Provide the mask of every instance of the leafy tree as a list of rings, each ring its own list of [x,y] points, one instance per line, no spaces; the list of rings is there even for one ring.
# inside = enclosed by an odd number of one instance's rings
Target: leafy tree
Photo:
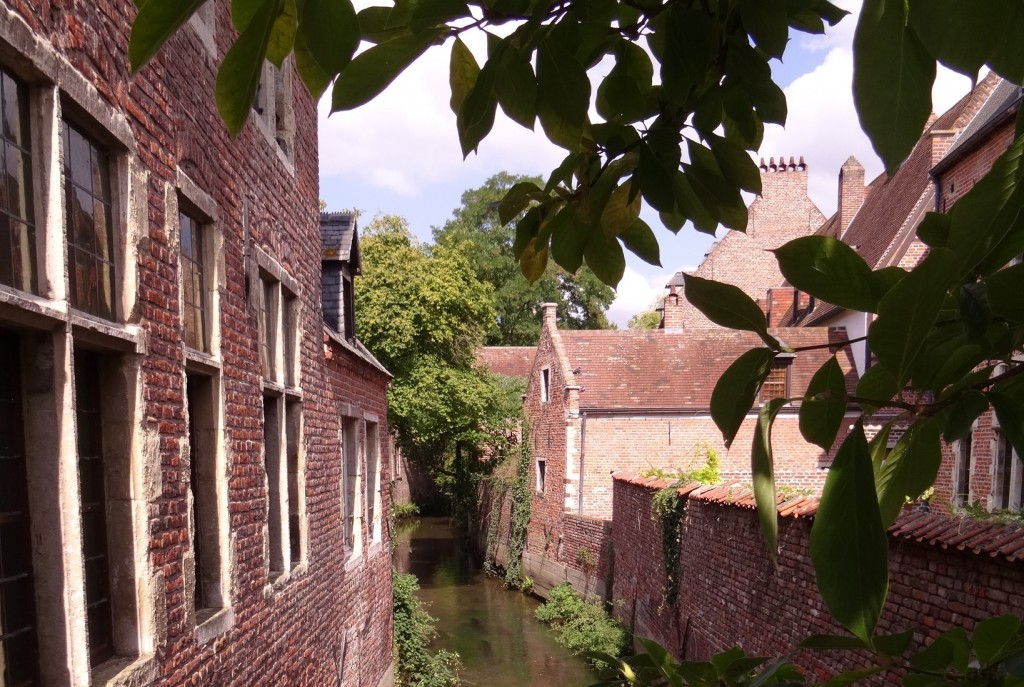
[[[475,352],[494,316],[491,287],[477,280],[468,262],[460,253],[440,248],[429,254],[413,237],[404,219],[394,216],[377,217],[363,230],[363,276],[356,294],[359,337],[395,377],[389,395],[389,421],[407,458],[437,475],[447,474],[449,479],[461,477],[471,457],[485,446],[498,451],[511,433],[521,390],[502,379],[475,367]],[[464,486],[457,478],[453,491]]]
[[[491,177],[481,186],[463,193],[461,206],[454,211],[454,216],[442,228],[434,230],[434,239],[438,246],[463,253],[473,266],[478,279],[493,286],[497,316],[487,336],[487,345],[536,345],[540,333],[543,303],[554,302],[558,304],[558,320],[562,327],[570,329],[590,329],[611,328],[604,313],[614,298],[614,291],[602,282],[585,266],[573,275],[552,263],[532,285],[524,279],[513,249],[515,236],[514,227],[500,222],[496,205],[516,183],[540,183],[540,177],[529,177],[501,172]]]
[[[638,313],[629,319],[627,325],[628,329],[635,330],[656,329],[660,327],[662,316],[657,310],[663,304],[664,298],[658,298],[653,306],[648,310]]]
[[[743,231],[748,217],[740,191],[760,192],[760,175],[749,154],[761,144],[764,122],[785,123],[787,102],[772,78],[769,60],[782,57],[792,32],[820,33],[846,14],[826,0],[405,0],[355,13],[349,0],[232,0],[232,16],[239,36],[225,57],[217,82],[217,103],[229,128],[237,133],[247,121],[264,57],[277,64],[294,49],[298,73],[316,97],[333,82],[332,109],[352,109],[377,96],[411,61],[442,44],[451,45],[451,102],[464,155],[473,152],[492,128],[497,109],[529,129],[539,121],[546,136],[566,150],[566,158],[542,185],[521,181],[509,190],[497,209],[502,223],[518,219],[513,249],[527,278],[539,280],[551,259],[572,274],[585,263],[604,283],[617,284],[624,272],[624,248],[657,265],[658,241],[639,215],[642,203],[650,204],[673,231],[688,223],[708,233],[720,225]],[[917,268],[873,271],[853,250],[828,237],[801,238],[775,251],[787,281],[821,301],[876,315],[866,338],[878,361],[848,396],[833,359],[815,375],[801,406],[801,426],[808,441],[830,448],[847,409],[867,415],[881,408],[899,411],[908,428],[891,452],[885,452],[891,422],[869,443],[860,420],[836,454],[814,524],[810,546],[819,588],[832,614],[862,642],[872,645],[888,586],[886,529],[907,497],[916,497],[935,481],[941,459],[940,438],[950,442],[966,435],[974,419],[992,408],[1017,455],[1024,455],[1024,312],[1024,265],[1001,269],[1024,248],[1024,121],[1018,122],[1015,140],[985,176],[944,215],[929,213],[918,232],[931,251]],[[1019,85],[1024,79],[1024,17],[1019,0],[990,0],[982,5],[961,0],[863,0],[854,40],[853,93],[861,124],[890,173],[909,154],[926,124],[937,62],[974,77],[985,65]],[[718,325],[757,332],[766,344],[745,354],[725,373],[712,398],[712,415],[730,443],[778,354],[789,352],[769,332],[757,304],[734,288],[690,276],[684,288],[688,299]],[[133,26],[129,53],[133,68],[139,69],[202,1],[146,0]],[[785,400],[778,399],[762,407],[752,449],[755,490],[768,549],[774,555],[777,538],[771,424]],[[469,30],[487,33],[488,57],[481,66],[460,37]],[[588,70],[604,58],[614,65],[597,84]],[[373,45],[353,58],[361,39]],[[514,21],[512,31],[494,29]]]

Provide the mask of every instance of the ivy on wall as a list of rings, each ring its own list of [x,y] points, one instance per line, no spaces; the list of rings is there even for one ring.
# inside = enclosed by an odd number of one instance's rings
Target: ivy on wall
[[[524,421],[515,478],[512,485],[512,507],[508,547],[508,561],[504,581],[505,587],[518,589],[523,588],[525,580],[522,569],[522,557],[526,544],[532,508],[532,497],[529,485],[529,475],[531,459],[530,440],[529,436],[530,432],[528,424]]]

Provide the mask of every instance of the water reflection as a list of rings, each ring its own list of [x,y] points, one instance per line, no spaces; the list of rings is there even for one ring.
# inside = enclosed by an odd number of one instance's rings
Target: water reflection
[[[436,646],[458,652],[465,667],[460,674],[465,685],[487,685],[495,687],[554,686],[579,687],[596,682],[595,676],[581,660],[571,655],[556,643],[546,628],[533,617],[538,601],[525,595],[504,590],[499,581],[483,574],[477,562],[444,518],[422,518],[415,527],[396,531],[396,565],[400,571],[413,573],[420,579],[420,598],[428,604],[428,611],[439,620]]]

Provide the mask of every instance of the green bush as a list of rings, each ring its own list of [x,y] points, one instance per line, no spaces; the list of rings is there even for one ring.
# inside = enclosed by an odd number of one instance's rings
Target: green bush
[[[626,634],[622,627],[597,604],[584,600],[567,582],[552,588],[548,601],[536,610],[537,619],[552,626],[558,642],[574,653],[595,652],[616,656],[622,653],[626,640]]]
[[[460,683],[457,672],[460,666],[458,653],[442,650],[432,653],[428,651],[429,642],[436,636],[435,626],[436,620],[426,612],[414,593],[420,588],[414,575],[393,571],[394,643],[396,673],[396,686],[401,687],[457,687]]]
[[[399,502],[391,504],[391,514],[394,519],[398,521],[415,517],[420,514],[420,509],[415,503],[409,502]]]

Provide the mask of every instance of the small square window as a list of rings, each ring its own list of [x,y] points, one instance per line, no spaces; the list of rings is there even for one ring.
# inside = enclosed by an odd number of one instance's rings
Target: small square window
[[[790,396],[789,379],[790,361],[776,359],[773,364],[771,369],[761,388],[761,402],[766,403],[775,399],[784,399]]]

